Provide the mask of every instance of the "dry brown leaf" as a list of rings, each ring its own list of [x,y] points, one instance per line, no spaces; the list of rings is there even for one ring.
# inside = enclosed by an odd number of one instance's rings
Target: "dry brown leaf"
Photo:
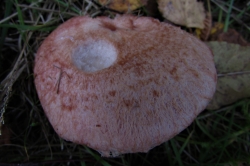
[[[162,13],[165,18],[170,21],[176,24],[183,25],[183,26],[199,28],[203,29],[204,27],[205,13],[204,7],[202,2],[198,2],[195,0],[158,0],[158,5],[159,9]]]
[[[249,43],[245,40],[244,39],[237,31],[233,29],[229,29],[227,32],[223,32],[218,35],[217,38],[218,41],[225,41],[229,43],[240,44],[238,45],[245,46],[250,46],[250,43]]]
[[[208,13],[207,11],[206,16],[206,17],[204,21],[204,28],[202,29],[197,28],[196,31],[200,31],[200,35],[198,37],[203,41],[207,41],[209,37],[211,31],[212,25],[212,18],[211,13]]]
[[[225,26],[221,23],[215,23],[212,29],[211,28],[210,39],[212,41],[224,41],[230,43],[238,44],[242,46],[250,46],[250,43],[245,40],[242,36],[242,35],[238,33],[235,29],[228,29],[228,31],[227,32],[223,32],[223,27]]]
[[[147,2],[147,0],[98,0],[98,1],[101,5],[106,7],[117,11],[122,12],[132,11],[146,4]]]

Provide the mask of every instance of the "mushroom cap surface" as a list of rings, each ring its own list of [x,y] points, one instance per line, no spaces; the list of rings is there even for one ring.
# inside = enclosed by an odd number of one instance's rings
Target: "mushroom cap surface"
[[[105,17],[91,18],[84,16],[75,17],[62,24],[46,38],[40,47],[36,55],[34,71],[35,77],[35,84],[40,101],[45,113],[57,134],[66,140],[76,143],[86,145],[98,151],[104,156],[115,156],[126,153],[145,152],[158,145],[170,139],[187,127],[206,106],[214,94],[216,86],[216,71],[214,66],[213,55],[209,48],[198,39],[176,27],[151,18],[130,16],[124,15],[112,19]]]

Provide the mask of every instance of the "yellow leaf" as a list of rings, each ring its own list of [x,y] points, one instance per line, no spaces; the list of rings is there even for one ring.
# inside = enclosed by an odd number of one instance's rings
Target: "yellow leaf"
[[[99,2],[101,5],[114,10],[122,12],[132,11],[146,4],[147,0],[99,0]]]
[[[162,13],[165,18],[173,23],[189,27],[194,27],[202,29],[204,28],[205,11],[202,2],[198,2],[195,0],[158,0],[158,3],[159,9]]]
[[[219,31],[223,30],[224,26],[224,24],[219,22],[218,22],[216,23],[215,23],[211,30],[211,35],[212,35],[218,32]]]

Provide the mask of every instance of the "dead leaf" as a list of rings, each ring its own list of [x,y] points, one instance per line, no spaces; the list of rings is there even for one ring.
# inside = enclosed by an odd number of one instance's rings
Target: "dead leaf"
[[[212,27],[211,30],[210,35],[213,36],[219,36],[217,35],[223,32],[224,24],[220,22],[215,22]]]
[[[250,46],[250,43],[245,40],[242,36],[242,35],[238,33],[235,29],[228,29],[228,31],[227,32],[223,32],[223,30],[224,24],[220,23],[215,23],[211,30],[210,35],[210,41],[224,41],[230,43],[238,44],[242,46]]]
[[[218,35],[217,40],[220,41],[225,41],[229,43],[240,44],[238,45],[245,46],[250,46],[250,43],[249,43],[245,40],[244,39],[237,31],[233,29],[230,29],[226,32],[224,32]]]
[[[158,0],[158,5],[159,9],[165,18],[173,23],[189,27],[193,27],[202,29],[204,28],[205,12],[202,2],[198,2],[195,0]]]
[[[212,27],[212,18],[211,13],[208,13],[207,11],[206,16],[204,22],[204,27],[203,29],[197,28],[196,29],[196,36],[203,41],[207,41],[209,37]]]
[[[240,99],[242,99],[250,96],[250,47],[244,47],[237,44],[233,44],[225,42],[207,42],[208,46],[213,50],[215,63],[218,75],[218,80],[217,85],[216,92],[212,100],[208,106],[207,109],[213,110],[225,105],[231,104]]]
[[[121,12],[125,12],[132,11],[140,7],[141,7],[147,3],[147,0],[98,0],[98,1],[101,5],[114,10]]]

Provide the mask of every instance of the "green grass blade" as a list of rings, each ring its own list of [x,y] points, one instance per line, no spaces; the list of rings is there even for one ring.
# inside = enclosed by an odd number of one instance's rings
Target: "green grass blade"
[[[195,121],[197,125],[205,135],[207,135],[211,140],[216,141],[216,140],[209,132],[206,128],[201,125],[198,119],[195,120]]]
[[[3,27],[2,30],[0,40],[0,51],[2,51],[3,44],[6,36],[7,36],[8,30],[10,28],[6,27]],[[4,18],[5,18],[11,14],[11,9],[13,5],[12,1],[7,1],[5,5],[5,7]],[[9,19],[6,23],[7,24],[9,23]]]
[[[104,166],[111,166],[109,163],[104,160],[103,161],[103,157],[102,159],[98,153],[98,155],[96,154],[87,147],[85,146],[86,151],[90,154],[99,162]]]
[[[179,150],[178,152],[178,147],[177,147],[174,139],[171,139],[170,142],[172,147],[177,161],[179,166],[183,166],[183,165],[181,158]]]
[[[21,25],[17,24],[19,25],[15,24],[0,24],[0,27],[7,28],[15,28],[19,30],[20,31],[51,31],[55,29],[57,27],[55,26],[39,25]]]
[[[18,19],[21,25],[24,25],[24,20],[22,11],[19,6],[18,3],[18,2],[19,1],[15,0],[17,12],[18,14]]]
[[[227,14],[224,27],[223,31],[226,32],[228,31],[229,26],[229,22],[231,14],[232,9],[234,1],[235,0],[230,0],[230,4]]]

